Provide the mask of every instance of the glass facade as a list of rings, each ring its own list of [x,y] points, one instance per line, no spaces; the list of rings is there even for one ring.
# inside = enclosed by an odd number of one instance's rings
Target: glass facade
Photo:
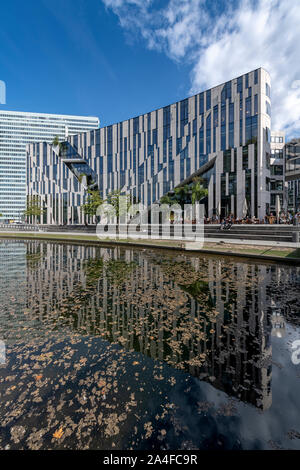
[[[270,206],[271,212],[275,213],[276,209],[276,197],[279,196],[279,198],[282,210],[287,210],[286,200],[285,185],[284,186],[285,178],[284,151],[285,140],[285,136],[283,132],[277,131],[273,131],[271,134],[271,141],[270,148],[271,146],[270,163]]]
[[[43,114],[9,111],[0,110],[0,214],[2,214],[0,221],[11,220],[19,220],[22,216],[25,209],[26,199],[26,144],[33,142],[52,142],[56,135],[63,141],[69,135],[77,134],[84,131],[89,131],[99,127],[99,119],[95,117],[86,117],[59,115]]]
[[[270,83],[269,75],[262,68],[168,106],[128,120],[84,134],[69,137],[68,141],[96,175],[100,193],[104,200],[111,191],[118,189],[148,206],[179,185],[192,175],[202,173],[202,167],[214,158],[218,169],[209,180],[208,215],[212,215],[221,204],[223,213],[232,212],[240,217],[245,198],[249,199],[249,206],[252,214],[263,217],[270,202],[269,188],[264,182],[271,176],[268,167],[270,119],[261,103],[266,102],[266,83]],[[43,191],[43,181],[49,189],[46,167],[43,167],[42,157],[37,155],[37,146],[31,148],[28,154],[28,164],[31,169],[28,192],[33,195],[35,191]],[[66,177],[73,178],[72,171]],[[68,186],[73,188],[73,183],[69,182]],[[82,191],[79,184],[78,192]]]
[[[300,211],[300,139],[295,139],[285,145],[285,165],[286,179],[288,186],[288,208],[293,211]]]

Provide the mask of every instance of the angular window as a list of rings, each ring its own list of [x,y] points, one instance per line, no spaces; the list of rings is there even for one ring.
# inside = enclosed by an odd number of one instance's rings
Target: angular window
[[[230,102],[231,101],[232,93],[232,85],[230,80],[229,82],[227,82],[225,86],[226,90],[226,100],[227,98]]]
[[[201,93],[199,96],[199,114],[203,114],[204,112],[204,93]]]
[[[200,167],[207,163],[208,161],[208,156],[206,154],[202,154],[201,156],[200,154],[199,163]]]
[[[226,125],[222,125],[221,128],[221,150],[225,150],[226,148]]]
[[[245,132],[245,143],[248,144],[251,142],[252,136],[252,121],[251,117],[247,117],[246,119]]]
[[[224,124],[226,121],[226,105],[222,105],[221,110],[221,125],[225,125]]]
[[[186,99],[180,102],[180,126],[181,130],[180,131],[182,137],[184,134],[184,127],[188,122],[188,99]]]
[[[193,135],[196,135],[197,133],[197,121],[196,117],[193,121]]]
[[[209,114],[206,119],[206,153],[211,153],[211,114]]]
[[[208,111],[211,107],[211,90],[208,90],[206,93],[206,111]]]
[[[133,119],[133,133],[134,135],[139,133],[139,117],[137,117]]]
[[[229,150],[228,152],[228,150],[224,152],[223,157],[223,173],[227,173],[226,172],[230,173],[231,171],[231,151]]]
[[[176,145],[176,153],[177,155],[181,152],[182,148],[182,138],[177,138]]]
[[[203,125],[201,129],[200,127],[199,134],[199,154],[203,154],[204,152],[204,134]]]
[[[219,123],[218,125],[218,105],[216,105],[213,109],[213,123],[214,127],[218,127]]]
[[[258,94],[255,94],[254,99],[254,113],[255,115],[258,114]]]
[[[251,97],[247,97],[249,98],[246,98],[245,103],[245,108],[246,118],[250,116],[251,116]]]
[[[152,141],[153,145],[157,145],[157,129],[153,129],[152,132]]]
[[[271,191],[282,191],[283,189],[283,181],[271,181],[270,183],[270,187]]]
[[[234,122],[234,105],[235,104],[231,103],[229,105],[229,121],[230,123]]]
[[[186,99],[180,102],[180,119],[185,125],[188,121],[188,99]]]
[[[238,93],[242,94],[243,92],[243,77],[239,77],[237,80],[237,93]]]
[[[224,86],[221,92],[221,102],[223,105],[226,101],[226,87]]]
[[[283,174],[283,165],[271,165],[270,170],[270,174],[273,176],[282,176]]]
[[[242,159],[243,165],[242,165],[244,170],[248,169],[248,146],[244,146],[243,149]]]
[[[232,148],[234,147],[234,123],[232,122],[230,123],[229,124],[229,147]]]
[[[216,105],[213,110],[213,152],[216,152],[216,129],[218,126],[219,117],[218,114],[218,105]]]
[[[247,73],[245,76],[245,88],[248,88],[249,86],[249,76]]]
[[[163,125],[165,126],[169,126],[171,121],[171,113],[170,106],[166,106],[168,107],[163,108]]]
[[[254,141],[253,139],[257,139],[258,135],[258,116],[256,115],[257,116],[252,116],[251,121],[251,135],[252,141]]]

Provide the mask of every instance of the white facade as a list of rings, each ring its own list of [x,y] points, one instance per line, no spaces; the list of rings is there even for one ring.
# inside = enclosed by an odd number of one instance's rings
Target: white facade
[[[282,209],[286,208],[286,203],[285,172],[284,157],[285,135],[284,131],[271,131],[271,147],[270,170],[270,210],[274,213],[276,209],[276,202],[277,196],[279,196],[280,204]]]
[[[51,143],[56,135],[62,140],[71,135],[77,134],[99,128],[99,119],[96,117],[91,117],[35,113],[0,110],[0,215],[0,221],[9,220],[19,220],[22,216],[25,209],[26,201],[26,144],[36,142],[46,142]]]

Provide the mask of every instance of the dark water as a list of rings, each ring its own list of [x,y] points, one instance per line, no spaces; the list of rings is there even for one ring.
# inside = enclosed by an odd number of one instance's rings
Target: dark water
[[[0,366],[0,449],[300,449],[300,363],[300,348],[295,341],[300,340],[300,268],[281,264],[267,264],[217,256],[184,255],[167,252],[137,249],[88,247],[31,241],[25,242],[1,240],[0,245],[0,339],[6,348],[6,363]]]

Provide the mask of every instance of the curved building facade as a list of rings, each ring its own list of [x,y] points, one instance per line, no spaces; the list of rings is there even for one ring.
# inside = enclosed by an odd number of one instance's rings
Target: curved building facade
[[[207,216],[232,214],[243,217],[246,205],[249,216],[263,217],[270,209],[270,133],[271,125],[270,76],[264,69],[260,68],[242,76],[178,102],[128,120],[82,134],[70,136],[67,141],[67,150],[63,158],[57,155],[51,146],[45,143],[28,145],[27,154],[27,177],[28,195],[39,195],[46,209],[42,222],[50,224],[83,223],[83,218],[80,208],[85,199],[86,191],[82,176],[93,177],[93,182],[104,199],[111,191],[118,190],[131,195],[132,199],[149,206],[176,187],[198,175],[202,177],[208,189],[206,212]]]

